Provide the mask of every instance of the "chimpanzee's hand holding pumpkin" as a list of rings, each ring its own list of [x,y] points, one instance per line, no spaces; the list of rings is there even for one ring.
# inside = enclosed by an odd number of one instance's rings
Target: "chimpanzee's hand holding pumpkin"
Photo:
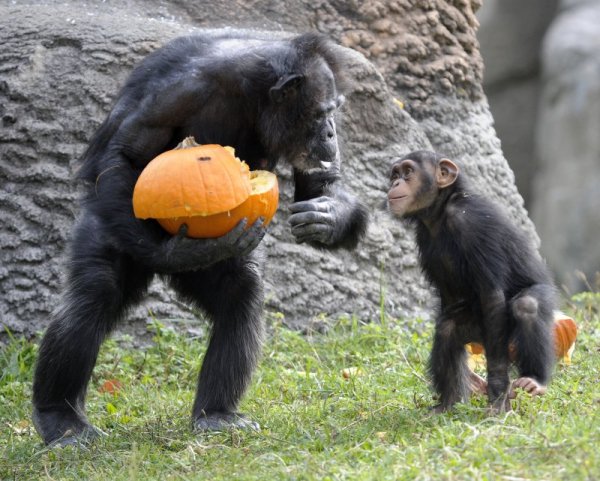
[[[210,239],[196,239],[187,237],[188,226],[184,223],[180,228],[178,233],[163,244],[157,252],[155,263],[162,273],[171,273],[202,269],[227,258],[247,255],[256,248],[266,233],[266,228],[261,217],[250,228],[246,229],[247,219],[243,219],[228,233],[218,238]]]

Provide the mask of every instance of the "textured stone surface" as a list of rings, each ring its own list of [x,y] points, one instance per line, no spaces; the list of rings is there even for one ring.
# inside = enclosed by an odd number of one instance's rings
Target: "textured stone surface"
[[[558,0],[486,0],[476,15],[481,24],[477,34],[485,63],[484,78],[484,89],[489,101],[498,135],[502,141],[502,150],[516,176],[516,184],[527,205],[531,205],[532,197],[532,185],[538,165],[535,153],[535,133],[541,89],[540,68],[540,50],[543,37],[556,12]]]
[[[600,2],[572,2],[565,2],[570,7],[562,12],[553,23],[544,41],[542,56],[544,86],[536,138],[540,169],[536,180],[532,215],[543,239],[542,250],[562,282],[571,290],[587,287],[574,276],[576,270],[583,271],[591,282],[600,270],[600,37]]]
[[[240,26],[282,31],[320,30],[369,57],[379,71],[360,54],[346,49],[348,71],[353,80],[340,120],[344,177],[349,189],[364,200],[373,212],[367,237],[355,252],[328,253],[293,243],[286,221],[291,190],[289,172],[280,168],[281,207],[264,242],[269,254],[265,270],[268,312],[284,312],[288,324],[305,325],[325,314],[332,317],[351,312],[365,319],[378,318],[381,304],[392,317],[427,312],[430,291],[419,273],[411,232],[390,219],[383,206],[390,157],[415,149],[433,147],[462,162],[479,188],[501,202],[532,237],[536,236],[499,145],[481,85],[482,64],[475,37],[475,1],[446,0],[379,2],[302,1],[254,2],[113,1],[85,3],[39,2],[30,6],[0,6],[0,17],[12,20],[0,24],[0,116],[3,126],[0,133],[0,321],[16,332],[32,333],[44,325],[59,296],[64,245],[76,211],[77,190],[71,178],[87,142],[109,109],[114,95],[136,61],[169,39],[199,27]],[[132,314],[131,318],[148,319],[148,308],[159,318],[193,319],[194,314],[175,302],[161,283],[155,283],[147,303]],[[393,97],[404,102],[401,109]]]

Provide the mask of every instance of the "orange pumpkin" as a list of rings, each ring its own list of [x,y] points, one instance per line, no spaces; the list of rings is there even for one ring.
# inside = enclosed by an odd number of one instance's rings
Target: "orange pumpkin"
[[[177,148],[160,154],[147,165],[137,180],[133,194],[134,216],[143,219],[152,218],[157,219],[198,215],[205,216],[227,211],[237,207],[249,197],[251,191],[249,167],[234,156],[233,149],[215,145],[198,145],[189,136]]]
[[[468,343],[466,346],[467,350],[470,354],[479,355],[483,354],[484,350],[483,346],[479,343]]]
[[[574,344],[577,333],[577,327],[574,321],[560,311],[555,311],[553,329],[554,334],[555,354],[558,359],[563,358],[567,363],[570,362],[570,356],[574,348]],[[469,353],[477,355],[484,354],[484,347],[479,343],[470,343],[465,346]],[[509,346],[509,357],[511,361],[515,360],[517,355],[515,346],[512,342]]]
[[[568,364],[570,361],[570,357],[572,353],[577,335],[577,327],[574,320],[563,314],[562,312],[556,311],[554,317],[554,333],[555,351],[557,358],[563,358]]]
[[[133,196],[134,216],[144,219],[152,218],[157,220],[165,230],[172,234],[176,234],[183,223],[188,225],[188,236],[203,238],[222,236],[238,224],[242,218],[247,217],[249,226],[261,215],[267,225],[278,207],[278,187],[276,175],[266,171],[250,172],[247,164],[236,158],[232,148],[218,145],[199,145],[189,136],[177,148],[159,155],[146,166],[135,185]]]
[[[252,189],[250,196],[240,205],[229,211],[219,213],[208,216],[193,216],[164,219],[157,219],[163,228],[172,234],[177,233],[181,225],[185,223],[188,227],[187,235],[191,237],[204,238],[209,238],[222,236],[238,224],[243,217],[248,219],[248,226],[252,225],[259,217],[263,217],[265,225],[269,224],[277,209],[279,192],[277,178],[272,172],[258,170],[250,172],[250,182]]]

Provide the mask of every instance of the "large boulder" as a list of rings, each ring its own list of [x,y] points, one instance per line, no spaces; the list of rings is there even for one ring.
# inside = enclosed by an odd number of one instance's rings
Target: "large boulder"
[[[570,291],[589,288],[600,269],[600,50],[600,5],[598,1],[569,0],[563,3],[563,9],[551,26],[544,40],[542,54],[543,88],[539,119],[535,140],[540,169],[534,183],[534,201],[532,207],[532,215],[543,239],[542,250],[561,281]],[[583,280],[577,271],[583,272],[588,281]]]
[[[480,48],[485,63],[484,80],[484,87],[495,122],[495,128],[502,142],[502,150],[515,174],[517,187],[524,198],[527,206],[531,205],[533,195],[532,186],[538,167],[535,151],[535,133],[541,88],[540,67],[540,50],[544,35],[556,13],[558,0],[486,0],[477,14],[480,24],[477,35],[480,42]]]
[[[482,64],[475,36],[477,0],[431,0],[427,2],[340,2],[335,0],[266,2],[262,8],[249,1],[195,2],[133,1],[123,2],[95,0],[85,4],[49,1],[0,7],[0,17],[11,21],[0,23],[0,41],[3,46],[0,83],[0,248],[0,321],[14,331],[31,334],[44,326],[57,303],[64,271],[64,247],[77,211],[78,191],[72,177],[87,142],[105,116],[123,80],[142,57],[175,36],[194,32],[198,27],[252,27],[280,32],[323,31],[345,45],[346,68],[352,80],[340,121],[344,182],[369,206],[373,217],[367,236],[355,252],[325,252],[294,243],[286,222],[292,189],[289,170],[281,167],[281,207],[265,240],[268,256],[265,272],[268,312],[282,312],[290,325],[304,326],[317,318],[353,314],[365,320],[377,319],[382,312],[394,317],[429,313],[432,293],[419,272],[412,233],[386,213],[384,204],[390,158],[414,149],[433,148],[461,161],[479,188],[501,203],[537,243],[537,238],[500,147],[481,86]],[[196,313],[173,300],[172,293],[157,280],[146,303],[131,314],[131,319],[172,318],[194,320]]]

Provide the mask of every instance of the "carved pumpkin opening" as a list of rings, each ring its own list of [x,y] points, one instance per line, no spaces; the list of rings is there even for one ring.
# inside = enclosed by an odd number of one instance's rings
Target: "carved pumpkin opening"
[[[277,178],[273,173],[266,171],[250,171],[251,193],[247,200],[232,210],[207,216],[185,216],[158,220],[161,226],[171,234],[175,234],[184,222],[188,227],[188,237],[209,238],[222,236],[231,230],[244,217],[248,219],[248,226],[252,225],[259,217],[263,217],[265,225],[269,224],[277,209],[279,192]]]

